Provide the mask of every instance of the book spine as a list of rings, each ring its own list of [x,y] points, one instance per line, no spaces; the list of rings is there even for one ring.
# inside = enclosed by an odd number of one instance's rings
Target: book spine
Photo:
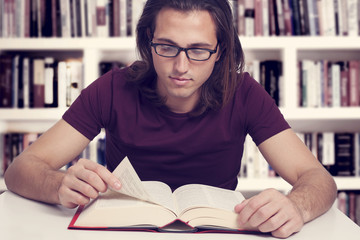
[[[34,104],[33,108],[40,108],[44,107],[44,97],[45,79],[45,75],[44,77],[45,71],[45,64],[44,59],[34,59],[33,62],[33,84]]]
[[[358,12],[357,0],[347,0],[348,26],[348,35],[351,36],[357,36],[359,35],[358,28]]]
[[[97,0],[96,11],[96,17],[97,35],[99,37],[107,37],[109,36],[108,31],[107,15],[106,10],[106,0],[99,0],[98,2]]]
[[[341,88],[340,92],[341,104],[342,107],[346,107],[349,106],[349,78],[348,61],[347,63],[346,61],[341,63],[341,71],[340,82]]]
[[[29,108],[30,106],[30,69],[30,61],[28,57],[24,57],[23,62],[23,107],[25,108]]]
[[[237,26],[238,35],[243,36],[245,36],[245,0],[238,0],[237,4],[238,8],[237,9],[238,13]]]
[[[251,0],[245,0],[245,11],[244,15],[245,19],[245,35],[248,36],[254,36],[255,34],[255,13],[254,2]]]
[[[283,4],[281,0],[275,0],[274,2],[274,6],[275,24],[275,29],[276,35],[283,36],[285,35],[285,27],[283,9]]]
[[[11,99],[12,104],[12,108],[16,108],[18,107],[17,103],[19,95],[19,65],[20,57],[19,55],[15,55],[12,59],[12,79],[11,77],[12,83],[12,101]]]
[[[12,57],[8,55],[2,55],[4,56],[0,56],[0,67],[1,65],[0,72],[0,107],[4,108],[8,108],[12,107]]]
[[[44,63],[45,63],[44,68],[45,66],[44,81],[44,105],[48,107],[53,105],[54,103],[54,76],[55,78],[54,69],[54,58],[50,57],[46,57]]]
[[[359,106],[359,80],[360,62],[355,60],[351,60],[350,62],[349,60],[349,74],[350,88],[349,86],[350,92],[349,96],[350,100],[350,106]]]
[[[263,13],[262,4],[262,0],[255,0],[255,32],[255,36],[263,36]]]

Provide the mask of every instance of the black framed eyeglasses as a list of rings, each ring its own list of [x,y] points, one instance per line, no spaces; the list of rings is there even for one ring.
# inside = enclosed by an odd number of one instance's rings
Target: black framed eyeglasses
[[[214,50],[202,48],[183,48],[168,44],[164,44],[154,43],[151,40],[150,44],[154,49],[156,54],[163,57],[172,58],[178,56],[181,51],[185,51],[187,58],[196,61],[204,61],[208,60],[211,56],[213,54],[217,52],[218,47],[219,43],[217,43],[216,47]]]

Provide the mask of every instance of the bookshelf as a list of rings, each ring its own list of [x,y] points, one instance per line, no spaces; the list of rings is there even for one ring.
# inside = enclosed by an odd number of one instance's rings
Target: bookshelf
[[[329,37],[323,36],[315,37],[297,36],[295,37],[239,37],[245,52],[246,61],[257,60],[275,59],[283,61],[283,75],[284,81],[281,89],[283,100],[280,109],[294,130],[300,132],[322,131],[345,132],[360,132],[360,107],[322,108],[303,108],[298,106],[298,61],[303,59],[354,60],[360,60],[360,37]],[[98,77],[99,62],[104,61],[114,61],[131,62],[137,58],[135,50],[135,37],[113,37],[110,38],[0,38],[0,53],[17,52],[33,55],[55,55],[60,58],[73,57],[79,57],[83,58],[84,76],[84,87],[89,84]],[[0,132],[45,131],[61,117],[66,108],[20,109],[0,109]],[[274,187],[285,191],[290,188],[280,179],[242,179],[239,190],[260,190],[267,187]],[[336,177],[336,181],[340,190],[360,190],[360,177]],[[4,187],[3,179],[0,179],[0,188]]]

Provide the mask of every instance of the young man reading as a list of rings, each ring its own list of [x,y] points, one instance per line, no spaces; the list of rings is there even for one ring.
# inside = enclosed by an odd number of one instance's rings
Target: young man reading
[[[285,195],[273,189],[266,190],[234,207],[238,217],[239,227],[249,225],[263,232],[270,232],[277,237],[287,237],[301,229],[303,224],[321,215],[331,207],[336,195],[336,186],[332,178],[290,128],[272,99],[259,84],[243,71],[244,62],[242,49],[231,18],[231,10],[226,0],[148,0],[137,28],[137,45],[142,59],[124,70],[115,69],[101,77],[85,89],[59,122],[16,158],[5,174],[5,181],[9,189],[23,196],[45,202],[63,205],[70,208],[85,204],[109,187],[120,189],[122,184],[110,173],[124,157],[128,157],[142,180],[160,180],[175,188],[188,183],[200,183],[235,190],[242,155],[245,136],[249,133],[267,161],[277,173],[293,186],[292,192]],[[107,168],[86,159],[81,159],[64,173],[58,170],[78,156],[103,127],[106,132],[106,152]]]

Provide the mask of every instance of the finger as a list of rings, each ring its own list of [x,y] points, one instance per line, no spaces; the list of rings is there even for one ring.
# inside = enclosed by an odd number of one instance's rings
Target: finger
[[[249,199],[245,199],[247,200],[244,200],[239,204],[236,205],[234,209],[235,213],[240,213],[242,210],[246,205],[248,203]]]
[[[63,180],[62,185],[70,191],[74,191],[79,193],[83,195],[84,197],[89,198],[93,198],[93,199],[97,197],[99,191],[92,186],[91,183],[86,182],[82,179],[81,175],[84,175],[83,171],[79,172],[75,170],[74,174],[65,175],[65,176]],[[72,173],[72,169],[68,169],[71,171]]]
[[[74,208],[78,206],[79,205],[87,205],[85,204],[89,203],[90,199],[81,194],[70,189],[64,185],[62,185],[59,190],[59,198],[60,204],[68,208]]]
[[[102,182],[97,184],[93,181],[95,180],[89,180],[88,178],[85,182],[80,176],[80,180],[76,178],[75,178],[66,185],[69,187],[69,188],[82,194],[86,197],[88,197],[94,199],[98,197],[99,189],[99,187],[94,185],[96,185],[105,185],[104,184],[100,178],[99,179],[98,181]],[[80,175],[84,175],[84,173],[79,173]],[[96,177],[99,178],[97,176],[93,176],[96,178]]]
[[[82,171],[76,171],[75,175],[77,179],[82,181],[76,181],[74,179],[73,185],[76,189],[77,190],[83,193],[86,193],[93,194],[92,188],[96,193],[101,192],[105,192],[107,188],[107,186],[103,179],[96,173],[92,171],[87,169],[83,169]],[[75,182],[76,182],[76,186],[74,186]]]
[[[269,218],[266,218],[266,221],[258,225],[258,227],[259,231],[264,232],[272,232],[278,229],[286,223],[289,219],[287,215],[282,213],[284,211],[279,211],[281,212],[278,212]]]
[[[116,190],[118,190],[121,188],[121,184],[120,182],[108,169],[101,165],[93,162],[89,160],[85,160],[86,162],[84,166],[85,166],[85,168],[94,172],[99,176],[102,181],[104,185],[98,186],[97,185],[97,189],[101,192],[105,192],[107,188],[107,185]]]
[[[300,231],[303,225],[303,224],[298,223],[294,220],[290,220],[277,229],[271,232],[271,233],[274,237],[281,238],[286,238],[293,234],[293,233],[298,232]]]
[[[259,196],[261,195],[257,195],[253,197],[248,199],[244,204],[246,205],[244,207],[241,202],[240,206],[237,208],[240,208],[242,210],[238,212],[238,221],[240,225],[244,225],[244,224],[248,223],[253,214],[257,212],[256,211],[268,202],[267,198],[265,196],[263,197]]]
[[[278,215],[281,208],[281,206],[277,203],[279,202],[269,201],[257,209],[249,219],[249,223],[251,226],[258,227],[264,224],[272,218]],[[272,228],[270,231],[275,229],[282,225],[284,222],[280,223],[282,224],[276,226],[276,228]],[[275,219],[271,221],[277,220],[277,218],[276,217]],[[270,223],[274,223],[276,222],[272,222]],[[284,217],[285,219],[285,216],[281,216]],[[287,217],[286,220],[288,219]]]

